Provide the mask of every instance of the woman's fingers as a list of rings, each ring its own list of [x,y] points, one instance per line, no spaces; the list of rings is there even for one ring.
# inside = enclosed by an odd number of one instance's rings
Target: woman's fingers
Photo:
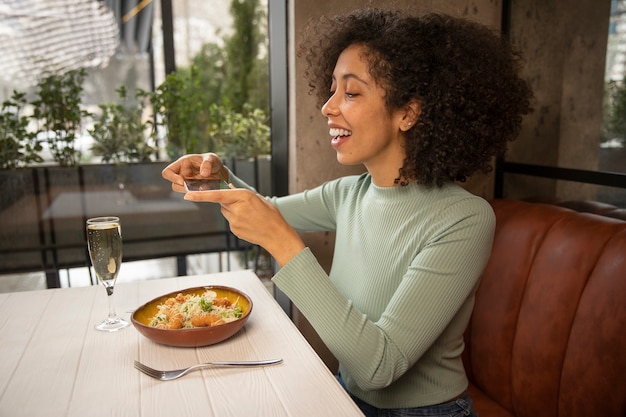
[[[188,155],[183,157],[182,157],[166,166],[162,172],[163,179],[164,178],[175,184],[183,185],[183,179],[186,178],[193,177],[195,172],[199,171],[199,167],[202,161],[200,155]]]
[[[162,177],[172,183],[172,190],[179,192],[185,192],[184,180],[192,178],[208,178],[212,176],[216,176],[223,179],[228,180],[228,172],[217,155],[212,153],[205,154],[194,154],[186,155],[168,165],[162,172]]]
[[[248,194],[253,194],[250,190],[232,188],[227,190],[212,190],[188,192],[185,196],[185,200],[199,202],[210,202],[222,204],[231,204],[246,199]]]
[[[224,216],[229,222],[232,232],[239,237],[252,243],[259,244],[268,235],[267,228],[271,229],[273,224],[279,223],[283,218],[272,204],[261,196],[245,189],[229,189],[227,190],[217,190],[197,192],[189,192],[185,195],[185,199],[189,201],[217,203],[221,205],[221,211]]]
[[[231,232],[240,238],[254,244],[260,245],[270,252],[280,266],[284,265],[306,246],[296,231],[287,223],[278,210],[271,202],[247,189],[228,189],[197,192],[188,192],[185,196],[185,200],[200,202],[211,202],[220,204],[222,213],[229,223]]]

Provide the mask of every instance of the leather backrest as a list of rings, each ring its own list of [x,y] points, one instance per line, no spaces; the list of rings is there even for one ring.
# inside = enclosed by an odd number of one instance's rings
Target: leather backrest
[[[492,205],[496,214],[497,223],[493,251],[477,291],[475,309],[467,332],[465,360],[471,382],[515,415],[531,417],[554,416],[626,416],[626,222],[596,215],[576,212],[565,208],[544,204],[510,200],[493,200]]]

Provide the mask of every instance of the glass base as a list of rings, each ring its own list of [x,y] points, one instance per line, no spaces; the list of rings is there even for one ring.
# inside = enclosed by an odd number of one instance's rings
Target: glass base
[[[118,317],[114,317],[112,318],[108,318],[104,320],[95,326],[96,329],[101,331],[114,332],[123,329],[131,324],[127,321]]]

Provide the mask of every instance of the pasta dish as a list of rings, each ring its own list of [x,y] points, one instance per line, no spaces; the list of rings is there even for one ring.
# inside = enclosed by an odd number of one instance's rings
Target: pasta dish
[[[214,326],[236,320],[243,316],[243,308],[235,302],[233,304],[228,298],[217,298],[217,294],[214,291],[208,290],[200,295],[186,294],[179,293],[176,297],[170,297],[162,304],[158,306],[158,311],[150,321],[150,326],[163,329],[186,329],[190,328]]]

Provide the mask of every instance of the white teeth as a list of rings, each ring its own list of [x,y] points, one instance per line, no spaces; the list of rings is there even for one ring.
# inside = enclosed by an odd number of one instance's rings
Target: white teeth
[[[344,136],[349,136],[351,135],[351,131],[345,130],[343,129],[331,128],[329,131],[331,137]]]

